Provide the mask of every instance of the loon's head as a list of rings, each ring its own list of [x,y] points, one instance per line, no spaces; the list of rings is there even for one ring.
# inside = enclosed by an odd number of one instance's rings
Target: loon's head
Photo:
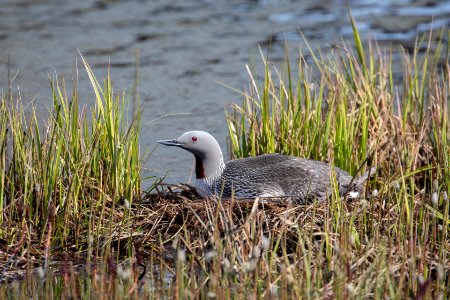
[[[208,133],[204,131],[189,131],[184,133],[176,139],[168,140],[161,140],[157,142],[167,146],[177,146],[190,152],[196,157],[196,175],[197,179],[206,178],[214,176],[223,164],[222,152],[216,139]]]

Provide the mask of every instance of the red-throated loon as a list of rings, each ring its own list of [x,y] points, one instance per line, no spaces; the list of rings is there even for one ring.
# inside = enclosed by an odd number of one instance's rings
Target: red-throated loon
[[[316,199],[323,202],[332,195],[331,175],[331,168],[327,163],[296,157],[277,154],[267,154],[254,157],[232,160],[224,163],[221,149],[215,138],[205,131],[188,131],[176,139],[158,141],[158,143],[169,146],[177,146],[190,152],[195,156],[196,164],[196,180],[195,187],[198,194],[204,197],[216,196],[224,198],[232,198],[279,197],[291,199],[295,203],[305,203]],[[375,172],[375,168],[356,178],[338,167],[334,167],[337,185],[340,195],[344,196],[348,193],[354,195],[362,190],[364,182]]]

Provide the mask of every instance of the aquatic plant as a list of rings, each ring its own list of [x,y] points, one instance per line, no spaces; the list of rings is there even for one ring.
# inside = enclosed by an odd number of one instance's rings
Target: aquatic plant
[[[16,256],[35,253],[37,249],[30,253],[30,243],[46,244],[46,248],[50,247],[59,251],[78,251],[86,249],[86,245],[96,247],[105,244],[105,239],[111,231],[111,224],[128,219],[128,214],[116,215],[109,212],[117,205],[121,205],[126,201],[131,202],[141,195],[141,160],[138,141],[139,129],[139,114],[132,118],[130,124],[126,124],[125,106],[126,102],[125,97],[114,95],[109,74],[102,86],[96,79],[86,60],[82,56],[82,60],[92,85],[96,101],[90,113],[84,108],[80,111],[75,80],[73,84],[74,89],[71,94],[67,94],[65,81],[55,77],[51,82],[53,102],[49,110],[48,120],[38,119],[34,108],[24,108],[20,95],[14,95],[11,91],[1,96],[0,103],[0,206],[0,235],[13,251]]]
[[[369,187],[365,197],[358,203],[346,203],[336,194],[321,215],[325,215],[322,225],[305,236],[304,230],[297,230],[295,256],[284,263],[298,272],[290,281],[297,297],[324,297],[329,294],[340,297],[404,298],[409,293],[437,297],[446,294],[443,287],[449,285],[449,209],[448,194],[450,190],[450,130],[449,118],[450,66],[448,62],[448,28],[418,39],[412,53],[401,51],[403,74],[399,84],[394,75],[392,48],[382,50],[376,42],[370,41],[364,47],[354,22],[351,18],[354,36],[353,45],[344,44],[335,48],[328,57],[313,51],[308,45],[310,61],[300,52],[296,74],[292,70],[292,62],[287,53],[284,67],[272,64],[269,58],[261,54],[265,72],[262,81],[255,80],[258,76],[249,71],[250,84],[248,90],[242,93],[242,104],[235,104],[227,111],[231,157],[242,157],[277,152],[327,161],[354,174],[375,165],[378,169],[378,179]],[[307,228],[316,222],[305,224],[295,218],[294,227]],[[275,282],[266,282],[265,289]],[[271,278],[284,275],[277,272]]]
[[[21,269],[26,281],[0,286],[0,298],[60,297],[110,299],[137,298],[277,298],[281,299],[304,298],[419,298],[423,299],[448,298],[450,289],[450,224],[449,111],[450,68],[444,40],[450,35],[448,29],[438,34],[437,41],[419,39],[413,53],[403,52],[401,85],[395,80],[391,49],[384,51],[373,41],[364,46],[354,23],[354,48],[344,44],[327,57],[311,50],[312,62],[300,53],[298,74],[294,75],[291,61],[287,55],[284,70],[263,56],[265,71],[263,82],[259,83],[251,72],[249,90],[243,92],[243,102],[227,112],[232,156],[241,157],[269,152],[279,152],[328,161],[355,174],[372,165],[378,166],[378,175],[367,187],[367,193],[359,199],[346,199],[335,193],[330,201],[299,206],[284,201],[198,199],[188,188],[180,194],[164,184],[156,187],[161,192],[140,197],[140,161],[138,143],[139,115],[128,125],[124,124],[124,97],[114,97],[110,78],[101,86],[84,60],[97,100],[89,126],[86,110],[78,111],[76,92],[68,98],[63,84],[52,83],[54,102],[49,120],[42,130],[34,112],[28,121],[20,100],[9,94],[2,97],[0,125],[1,151],[0,188],[2,215],[0,238],[2,281],[13,280]],[[56,266],[57,274],[53,274],[51,254],[65,263]],[[419,51],[423,42],[427,44],[423,53]]]

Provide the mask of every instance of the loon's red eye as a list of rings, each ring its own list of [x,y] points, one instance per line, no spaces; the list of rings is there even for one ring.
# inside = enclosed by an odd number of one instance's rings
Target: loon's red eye
[[[197,137],[195,136],[194,136],[191,138],[193,142],[196,142],[197,141]]]

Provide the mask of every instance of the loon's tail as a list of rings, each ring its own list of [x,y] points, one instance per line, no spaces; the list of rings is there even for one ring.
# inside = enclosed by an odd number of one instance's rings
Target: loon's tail
[[[356,189],[356,190],[362,187],[363,184],[376,173],[377,169],[376,167],[372,167],[369,171],[367,171],[361,176],[356,179],[354,185],[354,189]]]

